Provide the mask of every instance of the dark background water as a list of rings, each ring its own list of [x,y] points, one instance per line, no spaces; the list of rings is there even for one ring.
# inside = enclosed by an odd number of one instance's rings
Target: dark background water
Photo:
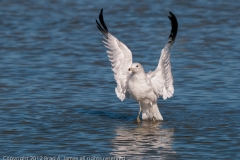
[[[0,149],[0,157],[41,156],[53,157],[74,156],[79,158],[83,156],[123,156],[130,159],[190,159],[240,159],[240,107],[239,103],[240,79],[240,47],[239,43],[240,35],[240,4],[235,1],[220,1],[210,2],[205,0],[188,2],[178,1],[170,1],[162,2],[154,0],[144,1],[80,1],[74,0],[10,1],[0,1]],[[142,63],[146,71],[156,69],[160,53],[166,42],[171,29],[170,22],[167,17],[168,11],[172,11],[177,17],[179,24],[178,34],[174,45],[171,51],[171,59],[175,90],[174,96],[164,102],[160,97],[158,104],[165,121],[154,124],[148,122],[136,123],[139,106],[134,100],[126,100],[122,103],[116,96],[114,90],[116,86],[107,56],[95,23],[101,8],[104,8],[104,17],[110,32],[130,47],[133,53],[133,61]]]

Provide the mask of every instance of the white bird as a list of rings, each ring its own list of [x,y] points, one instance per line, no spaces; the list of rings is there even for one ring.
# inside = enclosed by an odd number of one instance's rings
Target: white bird
[[[102,13],[103,9],[102,8],[99,17],[100,24],[96,19],[97,27],[103,34],[105,36],[103,41],[106,45],[104,46],[110,50],[107,50],[109,59],[111,63],[114,76],[117,86],[115,90],[117,96],[122,102],[129,95],[138,102],[140,107],[138,116],[136,121],[140,122],[140,113],[142,112],[142,120],[149,119],[154,121],[152,122],[156,122],[156,120],[164,120],[158,108],[157,104],[157,100],[161,95],[164,100],[173,96],[174,91],[173,82],[173,78],[171,70],[170,57],[170,49],[174,42],[177,34],[178,27],[178,23],[176,18],[173,13],[169,12],[170,15],[168,16],[171,22],[172,29],[168,39],[168,41],[164,48],[162,49],[161,54],[157,68],[153,71],[146,73],[140,63],[132,63],[132,54],[128,47],[123,43],[113,36],[108,30],[105,24]]]

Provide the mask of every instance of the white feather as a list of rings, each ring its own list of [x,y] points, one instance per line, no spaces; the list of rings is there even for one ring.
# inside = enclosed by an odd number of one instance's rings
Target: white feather
[[[166,46],[162,50],[159,62],[157,67],[155,71],[151,72],[149,72],[147,77],[148,77],[154,91],[157,96],[163,96],[163,98],[164,100],[173,96],[174,91],[173,82],[173,78],[171,70],[170,55],[170,48],[172,44],[171,43],[167,43]]]
[[[107,38],[104,43],[107,44],[104,46],[110,50],[107,50],[108,56],[112,66],[112,69],[114,73],[114,78],[117,84],[117,86],[115,89],[116,94],[118,98],[122,101],[125,99],[127,92],[127,83],[129,79],[129,75],[132,73],[127,70],[131,67],[132,61],[132,54],[128,47],[126,46],[120,41],[112,35],[109,33],[107,33]]]

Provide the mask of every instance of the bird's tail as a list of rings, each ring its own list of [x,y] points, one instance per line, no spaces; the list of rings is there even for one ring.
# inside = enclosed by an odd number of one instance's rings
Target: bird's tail
[[[158,108],[157,103],[153,103],[152,105],[149,103],[141,103],[142,113],[142,119],[145,120],[152,120],[153,116],[157,119],[155,120],[163,120],[163,118]]]

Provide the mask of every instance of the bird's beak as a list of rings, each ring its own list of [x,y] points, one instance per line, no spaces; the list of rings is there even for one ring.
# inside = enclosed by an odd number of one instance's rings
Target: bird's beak
[[[129,68],[129,71],[133,71],[135,69],[133,68]]]

